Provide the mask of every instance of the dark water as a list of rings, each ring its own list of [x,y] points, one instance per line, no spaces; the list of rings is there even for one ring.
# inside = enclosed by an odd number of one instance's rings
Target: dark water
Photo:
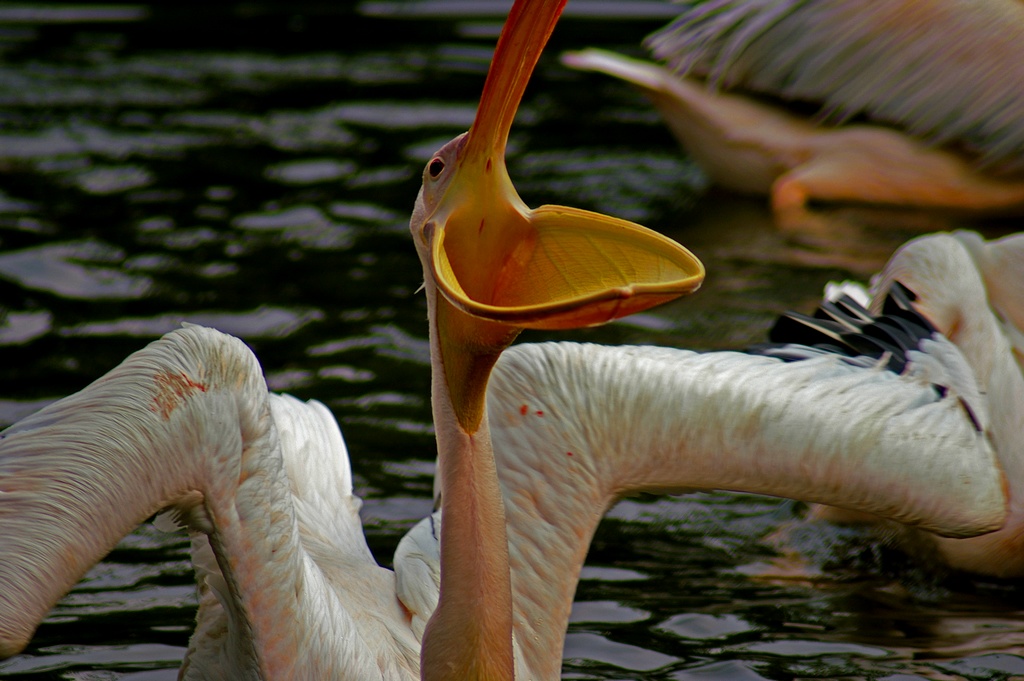
[[[469,126],[507,1],[473,0],[463,2],[47,4],[0,4],[0,422],[8,423],[90,382],[137,348],[188,319],[241,336],[259,354],[272,388],[323,401],[336,413],[348,440],[372,549],[385,565],[404,531],[429,510],[433,467],[424,300],[415,294],[421,275],[405,226],[429,152]],[[798,503],[745,495],[702,493],[682,497],[630,499],[613,510],[595,538],[567,641],[564,676],[581,679],[1003,678],[1024,673],[1021,589],[1014,585],[932,575],[865,538],[831,528],[798,526],[793,541],[808,577],[786,577],[770,535],[804,513]],[[762,202],[709,191],[698,169],[680,153],[641,97],[619,83],[567,70],[554,59],[559,50],[596,45],[638,54],[638,40],[671,17],[672,8],[660,2],[571,1],[530,89],[512,134],[510,171],[527,203],[557,202],[610,212],[660,229],[692,248],[708,265],[708,280],[699,295],[608,327],[560,336],[610,343],[656,343],[703,349],[734,348],[761,339],[773,316],[785,308],[809,309],[826,280],[866,276],[909,236],[947,224],[935,216],[833,211],[807,229],[783,232],[775,227]],[[185,539],[143,525],[53,610],[25,654],[0,664],[0,677],[16,679],[173,679],[191,631],[195,604]]]

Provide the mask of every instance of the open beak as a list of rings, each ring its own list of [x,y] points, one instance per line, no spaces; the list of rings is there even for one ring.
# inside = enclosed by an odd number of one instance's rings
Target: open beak
[[[576,328],[604,323],[695,291],[704,279],[704,267],[692,253],[670,239],[634,223],[593,212],[558,205],[529,209],[517,194],[505,167],[505,148],[511,124],[533,70],[567,0],[516,0],[501,34],[484,87],[476,117],[458,156],[453,178],[431,217],[429,251],[433,275],[443,300],[454,309],[439,316],[441,337],[446,340],[445,369],[454,401],[458,401],[459,383],[486,385],[490,364],[522,328],[551,329]],[[492,356],[482,377],[470,375],[484,368],[477,362],[457,358],[455,352]],[[483,388],[469,390],[481,404],[464,408],[478,416],[482,410]],[[457,414],[465,410],[455,403]]]

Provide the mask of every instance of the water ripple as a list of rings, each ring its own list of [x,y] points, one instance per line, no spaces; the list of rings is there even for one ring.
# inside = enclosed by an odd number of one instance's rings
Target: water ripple
[[[147,277],[128,275],[116,268],[124,258],[124,252],[114,247],[92,239],[74,242],[52,243],[7,253],[0,254],[0,277],[10,280],[27,289],[46,292],[65,298],[89,300],[106,299],[135,299],[145,295],[152,285],[152,280]]]

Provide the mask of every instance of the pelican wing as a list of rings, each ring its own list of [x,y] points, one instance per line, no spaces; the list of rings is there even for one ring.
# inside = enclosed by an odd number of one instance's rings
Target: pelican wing
[[[345,448],[336,424],[322,405],[269,395],[257,360],[241,341],[211,329],[189,326],[154,342],[80,392],[56,402],[3,432],[0,442],[0,657],[20,651],[51,606],[125,535],[153,513],[171,506],[190,526],[201,589],[199,637],[182,672],[182,678],[209,678],[219,670],[231,678],[364,678],[401,671],[409,676],[418,664],[415,647],[402,632],[404,616],[396,600],[391,574],[376,566],[362,536]]]
[[[937,374],[963,381],[982,422],[986,418],[985,405],[970,382],[970,370],[954,345],[937,336],[910,353],[902,375],[878,366],[863,367],[826,352],[795,362],[736,352],[701,353],[648,346],[612,348],[585,344],[548,344],[516,346],[499,362],[488,398],[497,449],[502,452],[502,467],[521,468],[515,457],[541,457],[531,467],[546,471],[582,466],[615,493],[662,488],[712,488],[771,494],[856,508],[949,535],[965,536],[999,528],[1005,513],[1003,481],[991,444],[964,406],[960,392],[932,381]]]
[[[704,76],[717,86],[729,89],[742,88],[791,100],[820,103],[822,120],[835,123],[861,115],[906,129],[934,143],[959,145],[979,155],[982,167],[997,172],[1024,172],[1024,102],[1018,85],[1024,81],[1024,5],[1016,0],[898,0],[890,3],[863,0],[690,0],[682,2],[683,11],[675,21],[648,39],[648,45],[657,57],[668,61],[676,70]]]
[[[136,353],[105,376],[78,393],[58,401],[7,429],[0,436],[0,519],[3,549],[0,553],[0,658],[22,649],[38,623],[62,594],[134,527],[161,508],[181,501],[189,507],[182,510],[204,524],[212,521],[205,507],[195,503],[203,480],[221,454],[228,474],[240,464],[225,460],[242,449],[242,441],[266,448],[272,436],[259,365],[241,342],[205,329],[189,328],[175,332]],[[195,454],[206,450],[205,460]]]
[[[957,537],[996,530],[1007,515],[1003,479],[992,445],[955,390],[937,387],[952,374],[970,383],[970,372],[955,346],[939,340],[909,352],[904,373],[896,373],[875,362],[862,365],[823,351],[796,362],[736,352],[702,353],[650,346],[618,347],[565,343],[512,346],[497,362],[488,390],[488,414],[506,507],[518,643],[526,660],[558,660],[577,580],[592,535],[608,506],[627,493],[722,489],[776,495],[864,511]],[[541,678],[558,672],[557,667],[533,669]]]

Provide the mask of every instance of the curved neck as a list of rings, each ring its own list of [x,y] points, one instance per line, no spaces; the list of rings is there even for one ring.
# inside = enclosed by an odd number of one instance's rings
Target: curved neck
[[[441,533],[441,579],[439,603],[425,630],[421,658],[421,675],[424,680],[461,679],[512,680],[514,673],[512,646],[512,602],[505,518],[486,415],[482,411],[472,433],[461,424],[453,403],[446,361],[472,367],[477,382],[484,387],[498,353],[482,354],[468,352],[465,347],[442,347],[438,325],[438,307],[446,308],[442,315],[461,314],[440,297],[433,286],[428,286],[432,372],[432,404],[438,447],[438,475],[441,482],[441,505],[444,516]],[[467,353],[468,357],[456,357],[454,353]]]

